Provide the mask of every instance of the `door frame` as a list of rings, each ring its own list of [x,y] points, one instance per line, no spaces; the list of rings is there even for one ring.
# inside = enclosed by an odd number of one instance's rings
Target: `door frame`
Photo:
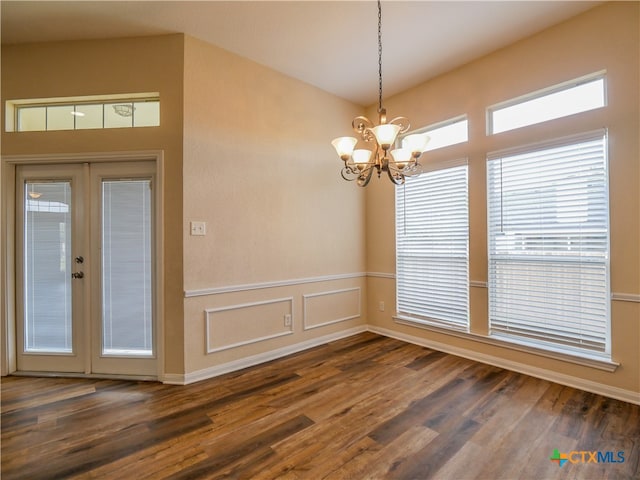
[[[153,379],[145,376],[89,374],[85,375],[72,374],[71,376],[85,376],[163,380],[164,374],[164,244],[163,239],[164,226],[163,222],[164,216],[163,194],[164,190],[164,151],[154,150],[149,151],[25,155],[2,155],[1,160],[0,180],[2,188],[0,219],[0,274],[3,281],[0,290],[0,298],[3,307],[0,311],[0,337],[3,341],[0,347],[0,375],[4,376],[10,374],[17,373],[16,328],[16,220],[15,215],[16,209],[15,198],[16,166],[21,165],[36,165],[131,162],[150,161],[155,163],[156,186],[153,190],[155,207],[154,218],[154,249],[157,253],[154,273],[155,291],[154,307],[157,334],[156,343],[157,375]]]

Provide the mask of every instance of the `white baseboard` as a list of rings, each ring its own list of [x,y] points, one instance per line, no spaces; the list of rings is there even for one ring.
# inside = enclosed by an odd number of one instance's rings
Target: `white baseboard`
[[[165,374],[162,380],[164,384],[185,385],[208,379],[280,358],[295,353],[334,341],[368,331],[381,335],[480,362],[553,382],[597,394],[634,404],[640,405],[640,393],[606,385],[556,372],[508,360],[498,357],[464,349],[439,342],[379,327],[368,325],[363,325],[291,345],[245,358],[185,374]]]
[[[483,363],[539,378],[560,384],[634,404],[640,405],[640,393],[624,389],[618,388],[544,369],[508,360],[494,356],[463,349],[439,342],[379,327],[368,325],[368,331],[399,340],[429,348]]]
[[[367,325],[363,325],[334,333],[326,335],[270,351],[218,365],[185,374],[165,374],[162,380],[164,384],[184,385],[215,377],[280,358],[343,338],[344,338],[368,331]]]

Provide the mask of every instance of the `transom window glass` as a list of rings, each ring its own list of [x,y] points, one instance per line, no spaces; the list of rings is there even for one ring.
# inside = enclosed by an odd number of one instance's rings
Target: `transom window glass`
[[[411,133],[426,133],[430,138],[425,151],[429,151],[461,143],[468,141],[468,121],[466,116],[456,118],[424,128],[417,130]]]
[[[16,100],[7,102],[7,131],[16,131],[20,132],[31,131],[78,130],[94,129],[117,128],[148,127],[160,125],[160,101],[156,94],[136,94],[132,97],[130,96],[119,98],[112,96],[44,99],[36,100]]]
[[[495,134],[559,118],[605,106],[605,84],[604,73],[577,80],[539,92],[492,107],[488,109],[489,133]]]

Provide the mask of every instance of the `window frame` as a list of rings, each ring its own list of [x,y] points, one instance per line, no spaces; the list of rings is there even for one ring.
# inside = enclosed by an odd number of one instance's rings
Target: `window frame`
[[[487,255],[488,277],[488,303],[489,307],[488,324],[489,337],[501,341],[530,348],[599,361],[611,362],[611,298],[610,245],[611,223],[609,183],[608,138],[606,128],[557,139],[525,145],[487,154],[487,185],[486,189],[487,213]],[[492,325],[492,250],[491,204],[492,196],[489,162],[498,159],[517,155],[544,151],[556,147],[575,145],[595,140],[601,137],[603,142],[603,158],[604,180],[603,186],[606,211],[606,235],[604,260],[600,262],[605,269],[603,306],[605,314],[604,323],[604,347],[602,351],[565,345],[548,341],[534,341],[500,333],[494,333]],[[544,266],[545,260],[538,263]]]
[[[533,126],[539,124],[598,109],[603,108],[607,106],[607,74],[606,69],[596,72],[538,90],[504,101],[491,105],[486,108],[486,134],[489,136],[495,135]],[[600,80],[603,82],[603,103],[601,106],[578,111],[572,112],[538,121],[502,130],[496,132],[495,127],[494,116],[496,112],[515,106],[546,97],[558,93],[567,91]]]
[[[139,128],[160,126],[160,97],[159,92],[138,93],[115,95],[101,95],[29,99],[9,100],[5,102],[5,131],[18,133],[33,132],[69,131],[123,128]],[[147,103],[155,101],[158,105],[157,125],[135,125],[134,113],[132,116],[131,125],[121,126],[106,126],[105,109],[109,106],[123,104]],[[77,128],[77,112],[82,105],[101,106],[101,127]],[[72,108],[73,122],[72,128],[49,128],[48,122],[49,118],[49,108],[68,107]],[[24,130],[20,128],[20,116],[22,111],[35,108],[44,108],[45,124],[43,129],[30,129]]]

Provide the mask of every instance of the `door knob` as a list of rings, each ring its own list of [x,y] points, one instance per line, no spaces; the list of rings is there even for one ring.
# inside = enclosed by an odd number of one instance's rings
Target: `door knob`
[[[82,279],[84,277],[84,273],[81,271],[79,272],[75,272],[71,274],[72,278],[77,279]]]

